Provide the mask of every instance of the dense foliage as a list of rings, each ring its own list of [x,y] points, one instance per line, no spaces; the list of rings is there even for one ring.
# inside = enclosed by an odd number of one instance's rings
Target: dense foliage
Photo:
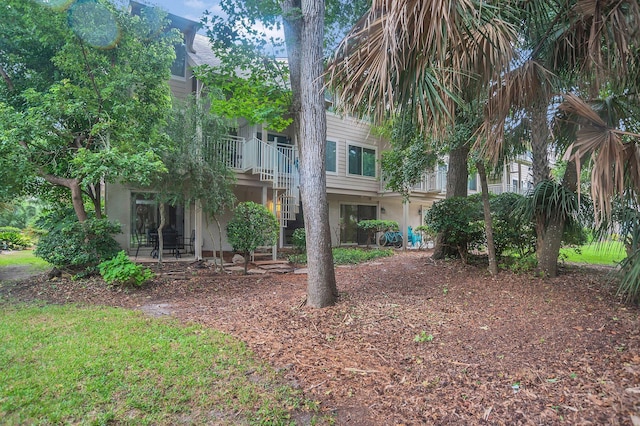
[[[444,232],[446,243],[464,252],[469,250],[481,248],[486,244],[484,230],[484,222],[481,198],[480,193],[467,197],[455,197],[436,202],[426,214],[425,219],[427,229],[432,233]],[[526,207],[531,202],[529,198],[515,193],[506,193],[492,195],[490,201],[496,256],[504,256],[513,255],[523,258],[535,252],[536,248],[536,233],[530,212],[526,212]],[[576,232],[566,235],[567,243],[581,243],[577,236],[585,234],[578,232],[582,227],[576,226]]]
[[[277,240],[280,226],[275,216],[264,206],[250,201],[239,203],[236,207],[232,218],[227,225],[227,237],[234,250],[243,254],[245,258],[245,274],[246,272],[250,253],[261,246],[266,246],[274,244]]]
[[[81,222],[87,218],[83,197],[91,198],[96,217],[102,215],[100,182],[127,181],[143,183],[165,168],[153,149],[167,141],[161,129],[171,105],[169,85],[170,66],[175,56],[173,44],[177,39],[177,33],[162,31],[163,21],[156,16],[135,16],[108,0],[65,2],[67,7],[56,7],[60,2],[5,0],[0,5],[0,39],[2,43],[0,91],[0,199],[26,193],[47,196],[52,200],[73,203],[76,215]],[[63,190],[51,192],[52,187]]]
[[[73,273],[91,273],[95,271],[98,264],[116,256],[120,248],[113,236],[121,231],[121,225],[113,223],[106,219],[90,218],[83,222],[79,222],[72,209],[66,209],[48,212],[38,219],[36,223],[41,228],[47,231],[39,240],[34,254],[62,270],[67,270]]]
[[[399,226],[397,221],[387,220],[364,220],[359,222],[358,222],[357,226],[367,232],[367,241],[366,245],[369,246],[372,241],[375,242],[375,237],[378,232],[393,231],[399,231]]]
[[[294,247],[298,253],[304,253],[306,250],[306,233],[304,228],[298,228],[293,231],[292,237],[292,243]]]
[[[111,259],[103,261],[98,265],[98,269],[105,282],[109,284],[125,286],[140,286],[149,280],[154,276],[153,272],[148,268],[146,268],[131,261],[125,251],[121,249],[116,256]]]
[[[455,197],[449,198],[435,202],[425,215],[425,224],[436,233],[443,233],[445,236],[445,244],[453,247],[464,257],[469,250],[479,247],[484,241],[484,232],[482,202],[479,194],[467,197]]]
[[[23,249],[31,246],[32,242],[30,238],[22,233],[20,229],[13,227],[0,227],[0,250],[4,250],[8,249],[10,250]]]
[[[517,207],[523,203],[525,197],[516,193],[505,192],[497,196],[492,196],[490,199],[491,213],[493,221],[493,231],[496,255],[499,256],[507,252],[516,254],[522,257],[534,252],[536,248],[536,231],[531,220],[520,214]]]

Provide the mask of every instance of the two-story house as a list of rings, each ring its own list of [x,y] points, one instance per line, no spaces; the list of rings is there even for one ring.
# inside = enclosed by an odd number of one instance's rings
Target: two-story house
[[[390,147],[385,140],[372,134],[370,126],[364,121],[327,112],[327,142],[326,165],[327,189],[333,246],[365,244],[367,237],[357,226],[358,221],[369,219],[385,219],[398,221],[406,236],[407,226],[415,227],[423,223],[423,213],[436,200],[443,198],[445,183],[445,170],[425,174],[423,181],[414,188],[406,204],[399,194],[385,190],[381,180],[380,161],[381,153]],[[274,132],[262,125],[239,119],[235,131],[223,140],[213,141],[220,156],[235,173],[237,180],[234,192],[239,202],[252,201],[263,204],[277,216],[282,225],[277,247],[288,246],[294,229],[304,226],[304,213],[300,208],[297,143],[292,131]],[[122,184],[108,184],[106,190],[106,209],[108,217],[123,224],[123,233],[117,237],[120,244],[132,254],[137,252],[149,254],[148,236],[159,224],[159,212],[153,193]],[[218,62],[210,49],[208,39],[197,33],[198,23],[181,17],[169,14],[171,25],[181,31],[184,37],[184,43],[176,47],[176,59],[171,69],[172,76],[169,82],[173,95],[179,98],[202,90],[202,84],[193,75],[192,68],[204,64],[215,66]],[[203,216],[196,204],[170,207],[168,214],[169,226],[185,239],[195,239],[195,254],[197,258],[211,256],[214,247],[211,236],[218,240],[218,228]],[[229,251],[233,248],[226,241],[224,226],[232,215],[229,211],[221,220],[223,226],[223,250]],[[136,13],[147,6],[131,0],[131,12]]]

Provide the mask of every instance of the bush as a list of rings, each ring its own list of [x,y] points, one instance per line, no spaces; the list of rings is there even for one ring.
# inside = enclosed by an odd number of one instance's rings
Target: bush
[[[105,282],[116,285],[129,286],[140,286],[149,280],[154,276],[153,272],[149,269],[132,262],[123,249],[114,258],[102,262],[98,265],[98,269]]]
[[[22,232],[19,228],[11,227],[0,227],[0,249],[8,250],[19,250],[24,249],[32,245],[31,239],[27,236],[22,234]]]
[[[357,223],[358,227],[362,229],[368,233],[367,242],[367,247],[370,245],[371,241],[375,241],[375,235],[377,232],[381,232],[389,230],[392,231],[398,231],[399,227],[398,222],[389,220],[364,220]]]
[[[444,237],[444,244],[448,246],[456,249],[461,256],[466,256],[467,251],[478,247],[485,241],[484,230],[484,219],[481,198],[479,193],[468,197],[453,197],[435,202],[425,215],[425,224],[436,233],[443,233]]]
[[[492,196],[490,202],[493,224],[493,232],[496,255],[500,256],[507,252],[515,253],[521,257],[525,257],[536,250],[536,231],[534,225],[531,221],[529,216],[522,214],[522,208],[517,208],[526,202],[526,198],[522,195],[515,193],[507,192],[496,196]]]
[[[533,271],[538,267],[537,258],[535,253],[529,253],[524,256],[515,256],[504,259],[506,263],[499,265],[503,269],[508,269],[515,273],[527,273]]]
[[[280,226],[275,216],[265,207],[259,204],[252,202],[242,202],[236,206],[233,216],[227,226],[227,237],[234,250],[242,253],[245,258],[245,274],[247,271],[247,267],[249,259],[249,254],[260,246],[271,245],[277,241]]]
[[[121,231],[120,224],[111,223],[108,219],[100,219],[90,218],[81,224],[77,219],[72,209],[62,209],[47,213],[37,220],[37,225],[46,231],[46,234],[40,237],[34,254],[50,263],[59,269],[77,273],[81,272],[90,273],[95,272],[98,264],[105,260],[112,259],[117,255],[120,248],[113,236]]]
[[[302,253],[306,252],[306,233],[304,228],[298,228],[293,231],[292,237],[292,243],[294,247],[298,253]]]

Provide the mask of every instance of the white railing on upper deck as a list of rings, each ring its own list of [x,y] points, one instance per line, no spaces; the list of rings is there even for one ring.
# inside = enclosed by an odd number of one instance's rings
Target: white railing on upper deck
[[[446,171],[440,170],[434,171],[428,173],[424,173],[420,182],[412,188],[412,191],[417,192],[424,192],[429,193],[431,192],[442,193],[446,191]]]
[[[228,135],[218,139],[214,139],[207,137],[204,138],[205,150],[205,159],[211,162],[214,158],[220,161],[228,167],[234,170],[241,171],[248,170],[242,166],[245,164],[245,151],[244,153],[245,138]]]
[[[246,140],[240,137],[226,136],[216,140],[205,137],[206,160],[211,161],[215,158],[221,161],[228,167],[236,171],[243,172],[250,171],[259,175],[261,181],[272,183],[274,189],[278,190],[277,211],[282,224],[286,226],[286,221],[295,219],[299,204],[299,185],[298,156],[297,149],[293,146],[281,144],[276,146],[265,142],[257,138]]]
[[[498,195],[506,192],[510,192],[517,193],[523,195],[527,194],[528,188],[520,188],[516,186],[507,184],[497,183],[499,184],[488,184],[488,192]]]

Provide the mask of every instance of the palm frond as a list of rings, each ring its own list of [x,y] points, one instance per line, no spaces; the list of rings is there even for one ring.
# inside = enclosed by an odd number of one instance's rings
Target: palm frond
[[[640,249],[637,249],[620,263],[620,270],[618,273],[619,280],[617,294],[625,297],[628,302],[633,302],[637,303],[640,299]]]
[[[622,195],[628,186],[640,191],[640,147],[637,143],[640,139],[640,135],[611,128],[587,103],[574,94],[569,93],[564,95],[564,102],[558,107],[579,124],[575,142],[566,151],[564,159],[575,161],[580,174],[581,162],[586,155],[590,155],[593,163],[591,181],[591,189],[595,212],[600,220],[611,215],[611,200],[617,195]]]
[[[527,60],[518,67],[504,74],[491,88],[485,108],[485,120],[478,132],[478,140],[487,139],[484,148],[487,157],[495,162],[499,157],[503,148],[505,124],[514,110],[525,109],[539,102],[545,102],[551,95],[555,75],[540,63],[534,60]],[[477,147],[481,146],[477,143]]]
[[[500,9],[477,0],[462,0],[455,2],[440,0],[408,0],[402,1],[374,0],[371,9],[354,27],[341,43],[327,69],[328,84],[336,91],[338,107],[354,114],[365,110],[377,123],[393,114],[396,108],[409,108],[416,114],[422,127],[442,132],[454,117],[455,107],[469,87],[505,69],[512,58],[513,40],[516,36],[515,29],[499,17]]]
[[[558,69],[564,68],[580,70],[583,75],[592,75],[594,82],[594,87],[599,87],[607,81],[628,75],[633,58],[632,52],[637,46],[640,39],[640,34],[637,29],[640,22],[640,6],[637,0],[608,0],[603,1],[589,0],[579,0],[574,3],[567,16],[562,22],[565,26],[558,30],[553,49],[554,67]]]

